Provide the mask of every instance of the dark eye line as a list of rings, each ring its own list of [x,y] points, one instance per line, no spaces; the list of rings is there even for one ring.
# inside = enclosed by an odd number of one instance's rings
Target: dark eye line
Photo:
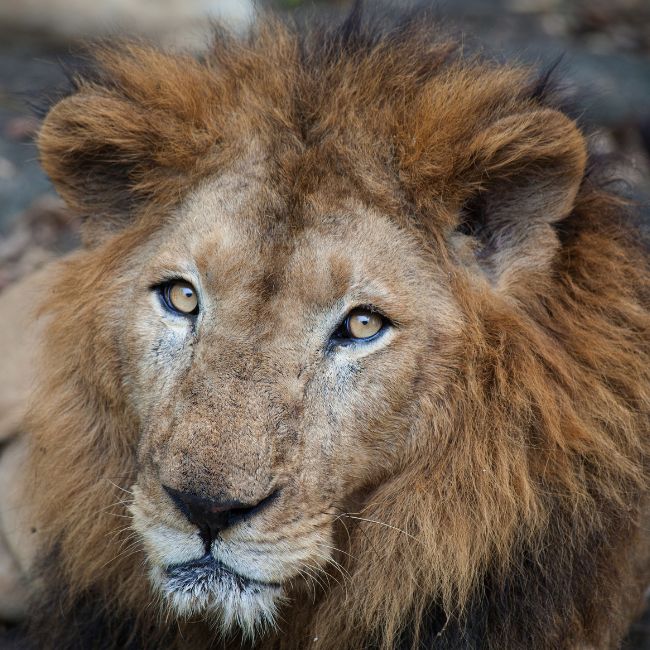
[[[393,323],[392,319],[380,308],[371,303],[357,305],[353,307],[348,311],[348,316],[352,311],[359,310],[366,310],[377,314],[390,324],[394,324]]]
[[[382,309],[370,303],[357,305],[351,308],[345,316],[344,320],[353,312],[359,310],[366,310],[375,314],[379,315],[388,325],[395,326],[396,324]]]
[[[172,274],[161,274],[158,279],[154,281],[149,284],[149,291],[159,291],[163,286],[170,285],[176,282],[186,283],[194,286],[194,283],[186,278],[178,275]]]

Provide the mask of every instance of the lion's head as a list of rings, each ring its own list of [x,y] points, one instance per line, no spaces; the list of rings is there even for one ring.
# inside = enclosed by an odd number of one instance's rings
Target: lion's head
[[[639,331],[648,323],[638,295],[644,272],[601,225],[619,208],[585,180],[586,142],[573,121],[552,106],[548,91],[525,70],[463,59],[421,17],[389,29],[360,25],[355,16],[337,31],[305,33],[269,21],[248,40],[222,35],[204,62],[134,46],[98,52],[99,72],[51,109],[39,137],[43,165],[68,203],[85,217],[85,249],[64,263],[53,281],[41,396],[34,410],[32,468],[47,487],[36,499],[44,532],[44,583],[67,603],[96,600],[115,617],[167,634],[160,609],[190,638],[204,624],[301,647],[313,636],[324,647],[385,645],[431,632],[469,634],[467,622],[480,606],[546,608],[547,617],[522,616],[522,627],[491,613],[494,639],[586,638],[581,609],[620,602],[575,574],[622,585],[627,569],[604,568],[597,538],[630,539],[632,516],[614,521],[616,512],[636,510],[644,481],[640,419],[647,404],[648,366]]]

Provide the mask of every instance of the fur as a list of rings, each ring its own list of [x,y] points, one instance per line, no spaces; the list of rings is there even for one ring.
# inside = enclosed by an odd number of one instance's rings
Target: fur
[[[265,17],[243,38],[218,31],[212,51],[201,61],[136,45],[97,50],[98,74],[77,80],[75,92],[52,107],[38,139],[44,167],[69,205],[83,216],[86,248],[60,266],[43,309],[49,316],[39,388],[30,419],[29,498],[41,535],[32,630],[39,643],[58,648],[176,647],[337,648],[617,648],[648,581],[647,509],[650,387],[648,269],[623,202],[600,188],[589,168],[584,137],[528,69],[468,58],[422,12],[390,23],[355,12],[338,28],[294,28]],[[215,487],[254,494],[268,477],[288,476],[283,499],[260,525],[267,543],[284,548],[273,566],[286,578],[275,629],[251,627],[254,639],[205,614],[195,619],[179,613],[148,583],[146,567],[167,551],[154,530],[174,530],[178,550],[194,554],[195,532],[159,491],[162,478],[207,496]],[[209,242],[196,265],[212,270],[221,311],[210,352],[177,328],[145,360],[150,326],[142,324],[131,287],[151,270],[141,262],[164,242],[176,255]],[[395,317],[394,333],[372,354],[336,362],[334,390],[291,333],[316,336],[302,320],[307,313],[325,314],[351,287],[355,256],[363,256]],[[315,584],[289,569],[300,540],[309,540],[304,570]],[[169,368],[191,348],[192,362],[174,375]]]

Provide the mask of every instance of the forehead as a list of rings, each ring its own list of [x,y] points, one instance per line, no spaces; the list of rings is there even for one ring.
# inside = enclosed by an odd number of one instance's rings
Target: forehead
[[[294,293],[306,290],[311,301],[330,301],[363,283],[378,292],[389,292],[396,279],[395,269],[402,268],[400,280],[408,282],[408,272],[404,274],[404,257],[412,258],[411,266],[417,263],[419,250],[416,238],[388,216],[363,204],[349,194],[317,190],[295,202],[268,181],[268,173],[261,163],[250,162],[210,180],[193,191],[182,204],[170,228],[174,231],[163,257],[171,264],[190,263],[209,286],[221,292],[235,285],[240,292],[247,286],[267,294],[289,289]]]

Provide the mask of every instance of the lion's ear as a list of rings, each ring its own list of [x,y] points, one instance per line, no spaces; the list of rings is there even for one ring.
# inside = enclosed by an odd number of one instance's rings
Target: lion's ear
[[[84,92],[62,100],[50,111],[41,129],[38,141],[42,166],[67,204],[86,219],[85,228],[107,232],[118,229],[130,221],[137,210],[140,194],[135,187],[138,177],[146,174],[147,168],[154,165],[149,149],[151,136],[142,116],[128,101],[98,93]]]
[[[168,55],[146,47],[127,46],[95,52],[96,69],[92,79],[78,79],[76,93],[62,100],[51,109],[41,128],[38,143],[43,167],[68,205],[84,218],[84,239],[94,241],[132,222],[143,206],[154,204],[167,209],[178,201],[187,185],[219,164],[217,148],[222,132],[223,88],[209,68],[189,57]]]
[[[497,288],[507,288],[531,272],[547,270],[559,245],[553,225],[570,214],[583,177],[586,161],[586,143],[574,122],[558,111],[545,108],[500,119],[475,137],[469,148],[470,167],[465,171],[474,190],[461,209],[456,236],[465,240],[465,249],[470,248],[472,260]]]

